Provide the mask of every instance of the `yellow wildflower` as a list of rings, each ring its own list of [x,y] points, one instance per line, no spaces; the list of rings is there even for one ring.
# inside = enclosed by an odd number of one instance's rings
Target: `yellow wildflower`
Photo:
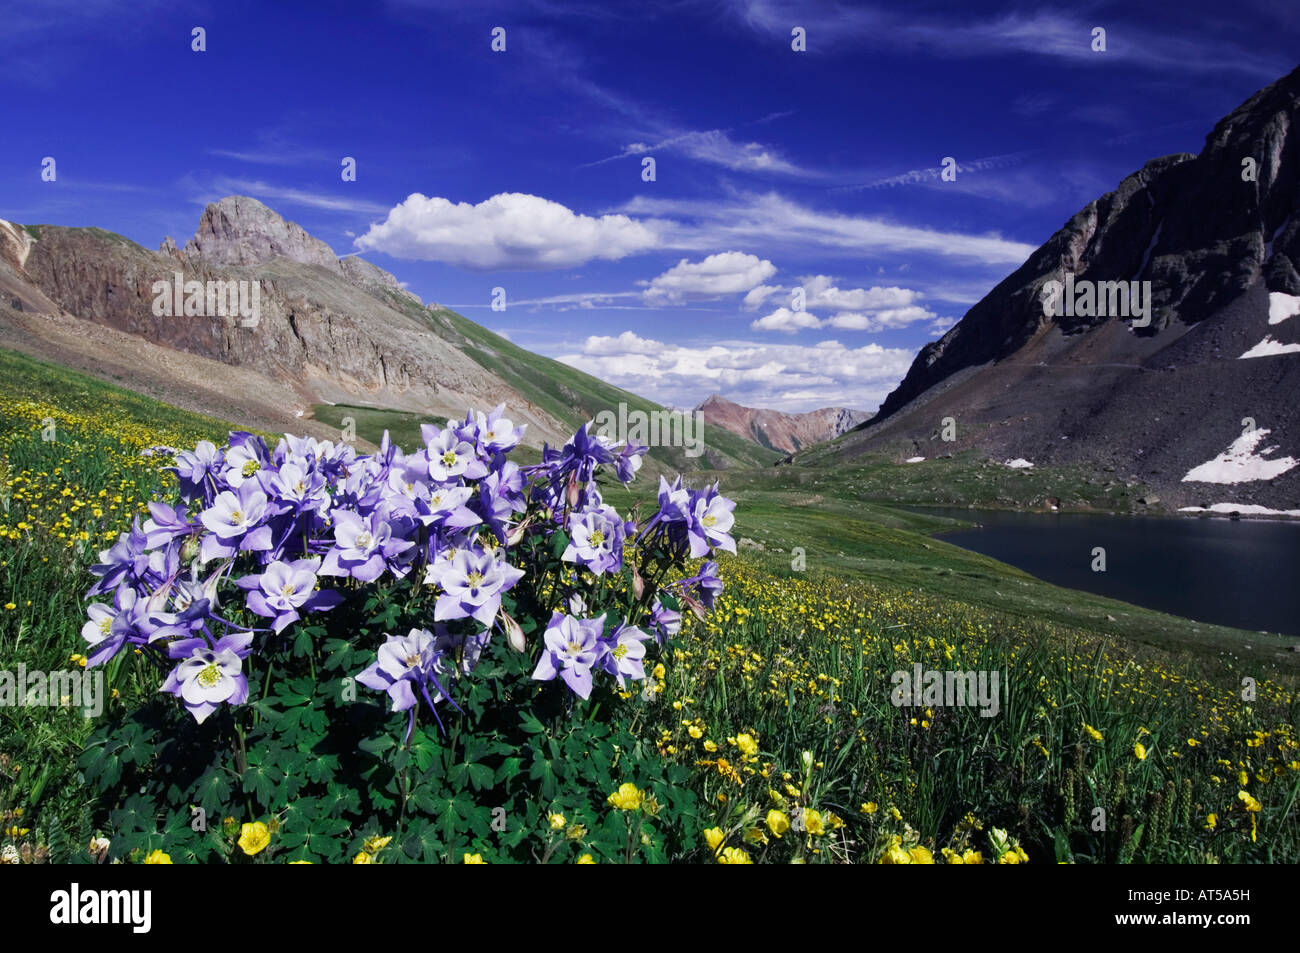
[[[250,823],[243,823],[238,840],[238,845],[248,857],[255,855],[267,847],[270,841],[270,833],[267,825],[259,821]]]

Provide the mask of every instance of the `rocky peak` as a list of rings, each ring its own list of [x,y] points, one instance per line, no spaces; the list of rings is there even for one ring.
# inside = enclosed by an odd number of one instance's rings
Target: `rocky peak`
[[[1191,325],[1203,321],[1261,282],[1271,291],[1300,296],[1300,144],[1300,136],[1288,135],[1300,116],[1300,71],[1299,67],[1242,104],[1213,128],[1200,155],[1182,153],[1151,160],[1109,193],[1085,206],[1013,273],[981,300],[942,338],[923,347],[900,386],[884,402],[875,420],[882,421],[936,384],[961,370],[1006,358],[1021,349],[1044,325],[1054,325],[1067,336],[1086,332],[1107,320],[1104,315],[1046,318],[1042,306],[1043,284],[1069,274],[1094,281],[1151,281],[1151,325],[1134,331],[1139,338],[1157,335],[1174,324]],[[1255,180],[1243,176],[1246,158],[1254,161]]]
[[[744,407],[714,393],[695,409],[702,412],[706,423],[724,429],[773,449],[788,452],[794,452],[804,447],[829,440],[853,428],[870,417],[869,413],[843,408],[826,408],[804,413],[787,413],[774,410]]]
[[[300,263],[318,265],[335,272],[343,271],[339,260],[327,244],[313,237],[297,224],[286,220],[261,202],[248,196],[229,196],[207,206],[202,215],[196,235],[185,246],[186,256],[200,258],[213,264],[236,265],[252,265],[264,263],[281,256]]]

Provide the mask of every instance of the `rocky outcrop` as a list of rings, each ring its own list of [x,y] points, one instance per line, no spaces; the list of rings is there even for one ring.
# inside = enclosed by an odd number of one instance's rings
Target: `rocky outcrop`
[[[793,414],[778,411],[745,407],[725,399],[718,395],[712,395],[696,408],[703,413],[706,425],[717,426],[771,449],[789,453],[832,439],[852,429],[870,416],[867,412],[838,408],[827,408],[805,413]]]

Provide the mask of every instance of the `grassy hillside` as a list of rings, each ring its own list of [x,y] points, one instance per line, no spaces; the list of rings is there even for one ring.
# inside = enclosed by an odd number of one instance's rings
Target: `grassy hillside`
[[[1039,583],[1021,572],[925,536],[945,521],[856,498],[864,483],[784,468],[721,473],[724,492],[738,500],[736,536],[752,540],[720,567],[727,589],[704,622],[687,614],[685,630],[664,655],[659,697],[626,710],[644,741],[687,768],[700,798],[703,837],[688,859],[710,862],[724,845],[730,859],[824,862],[1113,862],[1300,861],[1300,746],[1295,676],[1274,660],[1243,651],[1239,632],[1194,624]],[[88,566],[150,499],[173,492],[166,459],[140,454],[156,444],[184,446],[204,437],[220,440],[227,426],[16,355],[0,352],[0,665],[55,670],[78,664]],[[0,847],[46,847],[59,860],[82,859],[91,834],[114,835],[80,780],[75,759],[93,724],[69,708],[0,707]],[[998,672],[1004,688],[995,718],[968,707],[899,707],[890,702],[892,672],[924,668]],[[113,706],[132,706],[157,692],[157,681],[134,666],[108,670]],[[652,485],[607,494],[620,507],[653,497]],[[1242,703],[1242,675],[1258,679],[1258,699]],[[472,847],[493,860],[491,835]],[[1092,822],[1098,806],[1111,818],[1103,831]],[[794,547],[804,549],[802,568],[792,566]],[[161,818],[156,846],[169,847]],[[42,439],[53,419],[55,440]]]

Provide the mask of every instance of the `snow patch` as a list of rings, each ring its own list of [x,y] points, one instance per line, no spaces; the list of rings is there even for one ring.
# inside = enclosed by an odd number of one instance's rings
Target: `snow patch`
[[[1010,468],[1019,469],[1025,469],[1034,467],[1033,463],[1023,458],[1017,458],[1004,461],[1004,465]]]
[[[1271,335],[1267,335],[1263,340],[1241,355],[1237,359],[1246,359],[1300,352],[1300,344],[1295,343],[1287,344],[1274,340]]]
[[[1287,319],[1300,313],[1300,296],[1295,296],[1279,292],[1269,292],[1269,325],[1279,324]]]
[[[916,456],[908,459],[904,462],[908,463],[917,463],[925,461],[926,458],[923,456]]]
[[[1266,455],[1278,450],[1276,445],[1257,452],[1256,448],[1270,432],[1266,427],[1245,432],[1233,442],[1228,449],[1212,460],[1192,469],[1182,478],[1182,482],[1196,482],[1224,484],[1271,480],[1300,464],[1295,458],[1289,457],[1266,459]]]
[[[1203,512],[1230,513],[1234,512],[1244,515],[1278,515],[1300,517],[1300,510],[1277,510],[1253,504],[1217,503],[1207,508],[1192,506],[1178,508],[1180,512]]]

